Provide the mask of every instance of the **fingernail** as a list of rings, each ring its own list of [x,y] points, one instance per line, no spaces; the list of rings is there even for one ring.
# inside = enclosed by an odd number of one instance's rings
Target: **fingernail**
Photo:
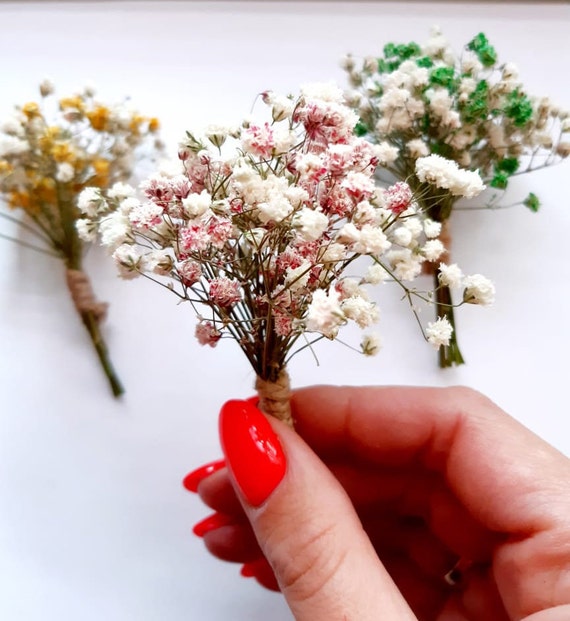
[[[272,569],[265,557],[261,557],[261,558],[243,565],[240,572],[245,578],[254,577],[260,584],[268,589],[275,591],[279,591],[280,589]]]
[[[251,562],[247,563],[245,563],[242,567],[240,571],[240,574],[244,577],[253,577],[255,574],[254,568],[254,564]]]
[[[193,528],[193,533],[199,537],[203,537],[207,533],[221,527],[232,523],[232,519],[228,516],[220,513],[214,513],[197,523]]]
[[[197,492],[198,486],[201,481],[225,466],[225,460],[222,459],[211,462],[200,467],[187,474],[183,481],[183,486],[188,490],[195,493]]]
[[[225,403],[220,412],[219,427],[221,444],[228,465],[240,490],[247,501],[255,507],[263,503],[282,480],[286,469],[286,459],[278,438],[265,416],[253,405],[247,401],[233,400]]]

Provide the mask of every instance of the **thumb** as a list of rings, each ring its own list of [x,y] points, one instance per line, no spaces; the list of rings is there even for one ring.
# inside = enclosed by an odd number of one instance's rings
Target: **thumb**
[[[380,614],[385,621],[417,621],[415,617],[379,560],[346,493],[333,475],[297,434],[278,421],[272,423],[249,401],[228,401],[220,412],[220,436],[227,463],[239,496],[262,550],[273,569],[281,589],[297,621],[312,621],[316,619],[376,621]]]

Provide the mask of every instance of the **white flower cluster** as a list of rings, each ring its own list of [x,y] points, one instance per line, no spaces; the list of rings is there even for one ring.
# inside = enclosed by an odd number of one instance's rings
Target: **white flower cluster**
[[[456,162],[444,158],[435,154],[424,157],[421,157],[416,160],[416,176],[423,183],[427,183],[435,185],[436,187],[448,190],[454,196],[458,196],[468,198],[473,198],[482,192],[486,188],[477,172],[461,169]]]

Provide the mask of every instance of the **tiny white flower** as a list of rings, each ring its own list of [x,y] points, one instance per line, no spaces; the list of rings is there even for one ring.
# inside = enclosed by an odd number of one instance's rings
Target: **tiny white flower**
[[[406,143],[406,148],[412,158],[416,158],[426,156],[429,154],[429,148],[421,138],[418,138],[411,140]]]
[[[438,279],[440,284],[454,288],[461,286],[463,277],[463,273],[459,266],[456,263],[448,265],[444,263],[439,263],[439,270]]]
[[[364,335],[361,344],[361,349],[363,354],[369,356],[375,356],[380,351],[381,347],[381,340],[379,335],[375,333],[376,334],[370,334]]]
[[[102,245],[110,248],[115,249],[128,240],[132,230],[129,219],[121,212],[114,212],[102,219],[99,225],[99,232]]]
[[[463,298],[464,302],[473,304],[484,305],[490,305],[494,302],[495,294],[495,288],[492,282],[487,278],[480,274],[474,274],[464,278],[463,283],[465,288]]]
[[[339,294],[333,287],[327,292],[321,289],[317,289],[313,294],[311,302],[308,308],[305,323],[306,330],[314,332],[319,332],[328,338],[333,339],[335,338],[341,325],[346,324],[346,319],[341,309],[339,302]]]
[[[55,88],[53,83],[50,79],[46,78],[39,84],[40,93],[42,97],[46,97],[54,93]]]
[[[381,283],[385,281],[389,278],[389,274],[380,264],[374,263],[368,267],[367,272],[363,279],[365,283],[373,284],[373,285]]]
[[[4,157],[20,155],[28,151],[30,146],[27,140],[21,139],[16,136],[10,135],[5,135],[0,138],[0,157]]]
[[[407,227],[401,226],[394,230],[392,234],[394,242],[401,246],[406,247],[411,243],[413,239],[411,231]]]
[[[424,228],[424,232],[427,238],[435,238],[439,236],[442,228],[442,223],[426,218],[423,223]]]
[[[448,346],[454,329],[446,317],[440,317],[434,322],[429,322],[425,330],[426,337],[428,341],[434,348],[438,349],[442,346]]]
[[[93,217],[97,215],[98,212],[106,207],[106,202],[99,188],[91,187],[86,187],[79,195],[77,203],[79,211],[89,217]]]
[[[472,198],[476,196],[485,189],[485,187],[478,172],[460,169],[456,162],[442,157],[436,154],[433,154],[426,157],[419,158],[416,162],[416,175],[421,182],[425,182],[433,184],[437,187],[449,190],[452,195]]]
[[[306,241],[314,241],[320,238],[327,229],[329,225],[329,220],[327,216],[321,212],[304,207],[294,215],[292,219],[292,226],[297,229],[300,237]]]
[[[427,260],[431,262],[435,261],[445,252],[445,248],[442,242],[438,239],[429,239],[424,245],[422,249],[423,254]]]
[[[107,194],[109,198],[113,198],[118,200],[122,200],[131,197],[135,195],[135,188],[128,184],[121,182],[117,182],[108,190]]]
[[[341,304],[341,309],[346,318],[350,319],[356,322],[359,327],[365,328],[377,322],[379,318],[379,313],[378,309],[374,303],[367,300],[362,297],[357,295],[344,299]]]
[[[132,279],[140,275],[140,271],[142,259],[140,252],[136,247],[129,244],[123,244],[117,247],[112,256],[117,266],[120,276],[125,279]]]
[[[61,162],[63,163],[58,164],[56,174],[56,180],[62,183],[67,183],[73,179],[75,174],[74,167],[70,164],[65,162]]]
[[[95,224],[91,220],[87,219],[77,219],[75,225],[79,236],[83,241],[88,242],[92,242],[96,241],[97,233],[97,229]]]
[[[212,203],[212,198],[208,191],[203,189],[200,194],[192,193],[185,198],[182,199],[182,206],[185,214],[190,218],[196,218],[202,216],[210,207]]]

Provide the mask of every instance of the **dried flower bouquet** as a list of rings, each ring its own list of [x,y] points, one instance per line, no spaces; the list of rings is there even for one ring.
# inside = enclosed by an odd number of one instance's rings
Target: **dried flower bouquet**
[[[381,166],[392,177],[409,183],[415,193],[419,193],[424,213],[444,227],[443,238],[447,237],[446,225],[461,196],[448,189],[428,185],[430,178],[415,175],[418,158],[439,158],[441,170],[451,166],[444,158],[466,168],[479,171],[485,183],[496,190],[486,207],[501,207],[501,199],[511,177],[549,166],[570,155],[570,142],[563,137],[570,131],[570,114],[554,105],[547,97],[530,97],[522,86],[516,67],[511,63],[500,63],[495,49],[482,32],[473,38],[458,56],[436,28],[425,44],[387,44],[379,57],[371,57],[358,61],[350,55],[343,60],[353,90],[347,94],[347,99],[360,118],[356,131],[378,145],[382,149]],[[446,317],[455,326],[451,293],[438,266],[433,264],[438,317]],[[463,359],[454,333],[448,346],[440,348],[440,367],[463,363]],[[535,212],[539,207],[539,198],[531,192],[522,203]]]
[[[291,424],[287,365],[293,355],[323,338],[334,339],[343,325],[351,321],[366,329],[378,319],[378,309],[367,293],[366,286],[393,279],[402,286],[407,300],[430,298],[410,286],[426,261],[436,261],[445,248],[437,238],[442,226],[423,216],[408,184],[398,183],[387,189],[377,189],[373,178],[380,148],[353,134],[358,116],[344,104],[342,91],[336,85],[307,85],[296,99],[265,92],[262,98],[267,107],[267,121],[245,121],[235,130],[211,125],[202,137],[190,132],[180,146],[178,171],[157,173],[140,185],[144,196],[138,199],[133,188],[118,185],[106,193],[95,187],[84,190],[78,203],[84,218],[77,223],[83,239],[92,240],[98,235],[111,253],[123,278],[144,276],[160,283],[193,308],[198,318],[196,336],[202,345],[216,346],[222,337],[235,339],[255,371],[261,409]],[[448,342],[452,331],[445,317],[424,327],[424,337],[436,347]],[[470,193],[484,188],[477,173],[456,170],[455,190]],[[481,276],[473,282],[457,280],[467,302],[480,302],[480,287],[493,287]],[[345,270],[362,255],[371,258],[361,277],[347,277]],[[374,335],[366,335],[360,347],[364,354],[375,354],[379,345]]]
[[[130,179],[143,146],[161,147],[155,137],[159,121],[141,115],[126,104],[109,106],[98,101],[91,86],[72,96],[55,99],[53,85],[47,80],[40,84],[41,102],[32,101],[16,107],[13,115],[4,121],[0,129],[0,190],[10,210],[21,210],[24,214],[23,220],[1,211],[1,217],[18,223],[32,235],[37,243],[22,242],[27,246],[60,259],[64,263],[67,284],[74,304],[89,334],[114,395],[119,396],[124,390],[111,363],[99,324],[105,315],[107,305],[96,300],[88,276],[83,268],[84,242],[79,236],[76,225],[79,214],[76,204],[78,195],[87,185],[105,189],[119,181]]]

